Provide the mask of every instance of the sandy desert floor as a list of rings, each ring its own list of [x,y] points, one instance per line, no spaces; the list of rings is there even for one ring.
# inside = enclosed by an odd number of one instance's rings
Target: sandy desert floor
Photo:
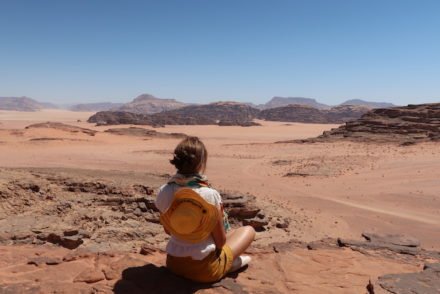
[[[288,143],[275,143],[280,141],[313,137],[338,125],[261,122],[263,126],[253,127],[184,126],[170,126],[154,129],[159,132],[176,133],[199,136],[206,143],[209,153],[207,174],[214,187],[224,191],[236,191],[253,195],[264,205],[272,207],[272,211],[290,220],[289,234],[295,240],[309,242],[329,237],[358,239],[363,231],[411,235],[420,240],[423,248],[440,250],[440,147],[434,143],[426,143],[403,147],[390,144],[373,144],[344,142],[304,144]],[[97,177],[102,173],[112,171],[139,176],[145,173],[158,176],[174,172],[168,161],[179,138],[150,138],[116,135],[102,132],[107,129],[129,126],[95,126],[86,122],[91,113],[46,110],[41,112],[25,113],[0,111],[0,168],[41,168],[82,170],[85,176],[90,173]],[[261,289],[271,289],[275,292],[320,293],[366,293],[365,286],[370,276],[373,280],[379,275],[395,271],[402,272],[418,270],[421,265],[398,260],[385,260],[381,257],[368,257],[355,251],[332,255],[331,250],[311,253],[304,249],[289,250],[278,256],[260,254],[261,259],[238,277],[245,289],[251,283],[259,283]],[[47,121],[55,121],[99,131],[95,136],[52,129],[24,129],[27,125]],[[268,264],[284,277],[273,285],[273,276],[264,271]],[[282,239],[281,233],[263,235],[274,242]],[[351,273],[338,274],[338,268],[351,267]],[[11,252],[10,246],[1,250]],[[21,252],[33,249],[21,248]]]

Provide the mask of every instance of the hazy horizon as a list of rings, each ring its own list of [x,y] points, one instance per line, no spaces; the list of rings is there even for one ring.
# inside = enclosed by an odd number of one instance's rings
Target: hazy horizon
[[[65,107],[82,104],[91,104],[108,103],[123,104],[131,102],[134,99],[141,95],[151,95],[157,98],[164,99],[174,99],[177,101],[186,103],[191,104],[206,104],[216,102],[227,101],[231,101],[243,103],[252,103],[256,105],[260,105],[264,104],[268,102],[272,99],[276,97],[287,98],[299,98],[312,99],[319,103],[324,104],[330,106],[336,106],[350,100],[361,100],[366,102],[387,103],[391,103],[393,102],[387,101],[377,101],[366,99],[355,98],[351,99],[342,100],[334,104],[329,104],[325,103],[318,99],[311,97],[287,96],[273,96],[264,101],[260,103],[255,103],[251,101],[244,101],[236,99],[220,99],[209,101],[203,101],[199,102],[191,101],[185,101],[181,100],[171,97],[158,97],[149,93],[142,93],[128,100],[112,101],[105,100],[87,101],[81,102],[69,101],[64,101],[60,103],[56,101],[54,102],[37,99],[35,97],[23,96],[10,96],[0,95],[0,98],[8,97],[9,98],[29,98],[41,103],[48,103],[56,105],[56,106]],[[402,104],[393,104],[397,106],[405,106]],[[428,103],[430,102],[417,102],[419,104]]]
[[[347,0],[275,1],[246,0],[217,2],[213,1],[84,1],[66,2],[44,0],[36,2],[18,0],[3,2],[0,6],[0,32],[3,44],[0,48],[0,97],[25,96],[44,102],[64,104],[107,102],[126,103],[142,93],[149,93],[160,98],[172,98],[183,102],[206,103],[222,100],[230,100],[260,104],[267,102],[272,96],[291,97],[308,97],[329,105],[335,105],[350,99],[359,99],[376,102],[389,102],[398,105],[439,102],[438,82],[440,75],[440,21],[437,14],[440,8],[439,1],[351,1]]]

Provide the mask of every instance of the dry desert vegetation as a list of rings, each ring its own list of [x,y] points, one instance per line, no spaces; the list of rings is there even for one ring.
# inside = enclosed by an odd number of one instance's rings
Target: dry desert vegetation
[[[262,126],[169,126],[154,129],[146,126],[96,126],[85,121],[93,114],[58,110],[45,110],[36,112],[0,111],[0,293],[242,293],[440,293],[440,150],[438,142],[424,142],[403,146],[395,143],[338,141],[301,143],[301,139],[315,137],[337,126],[329,124],[307,124],[258,121]],[[256,240],[248,251],[254,260],[246,270],[232,275],[213,285],[194,284],[174,276],[164,268],[166,236],[158,222],[158,214],[154,204],[155,191],[174,171],[169,163],[173,149],[184,134],[198,136],[206,143],[209,153],[207,175],[214,187],[221,191],[233,225],[250,224],[258,231]]]

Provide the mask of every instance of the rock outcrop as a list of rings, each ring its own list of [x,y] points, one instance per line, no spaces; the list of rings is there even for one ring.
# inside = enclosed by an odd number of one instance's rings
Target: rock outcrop
[[[182,133],[168,133],[156,132],[158,131],[148,129],[136,127],[132,127],[128,128],[115,128],[109,129],[104,132],[117,135],[131,136],[140,137],[146,137],[167,138],[183,138],[187,137],[187,135]]]
[[[93,115],[87,121],[91,123],[95,123],[98,125],[116,125],[122,124],[145,125],[154,125],[151,118],[147,115],[128,112],[122,111],[100,111]]]
[[[381,287],[391,293],[404,294],[436,294],[440,293],[440,263],[426,263],[422,272],[415,273],[393,274],[384,275],[379,277],[378,282]]]
[[[308,106],[294,104],[296,105],[291,105],[273,108],[264,110],[259,113],[258,118],[270,121],[298,122],[307,123],[326,123],[327,120],[323,114],[319,109]]]
[[[117,181],[105,179],[107,173],[99,172],[99,178],[68,175],[54,171],[43,172],[37,171],[20,171],[1,169],[4,178],[0,182],[0,245],[38,244],[54,244],[68,249],[85,248],[95,251],[104,251],[115,245],[120,250],[129,250],[133,246],[138,247],[146,244],[158,250],[163,248],[166,243],[167,236],[160,225],[159,212],[155,205],[154,191],[165,180],[163,175],[145,177],[143,174],[140,180],[133,180],[133,175],[128,175],[129,179],[120,184],[121,178]],[[263,234],[268,234],[278,229],[288,236],[289,221],[274,213],[269,217],[266,209],[260,207],[255,197],[228,191],[220,191],[232,227],[250,225]],[[146,180],[152,182],[154,186],[148,186],[142,183]],[[111,173],[107,176],[112,178]]]
[[[286,106],[268,109],[261,111],[258,116],[261,119],[272,121],[298,122],[305,123],[341,123],[356,119],[360,117],[370,110],[368,108],[356,106],[338,106],[327,110],[323,110],[308,106],[302,105],[289,105]]]
[[[361,235],[366,239],[364,241],[350,240],[343,239],[339,238],[338,241],[339,246],[344,247],[349,247],[355,250],[359,248],[367,249],[372,250],[387,250],[402,254],[406,254],[413,255],[421,254],[420,242],[416,238],[396,234],[392,234],[382,235],[370,232],[365,232]]]
[[[240,125],[247,126],[252,125],[252,121],[258,114],[259,110],[244,104],[233,102],[218,102],[204,105],[193,105],[187,106],[177,109],[162,112],[149,115],[126,112],[99,112],[89,118],[88,122],[96,123],[99,125],[113,125],[124,124],[147,125],[155,126],[172,125],[216,125],[220,122],[226,122],[230,125]]]
[[[55,122],[46,122],[44,123],[39,123],[30,125],[25,128],[26,129],[30,129],[41,128],[58,130],[71,133],[82,133],[86,134],[90,136],[94,136],[97,132],[97,131],[85,128],[69,125],[63,123]]]
[[[231,293],[365,293],[369,293],[424,294],[439,293],[439,262],[438,258],[428,260],[422,256],[411,256],[368,249],[356,251],[338,247],[334,239],[325,239],[306,246],[311,250],[305,250],[305,244],[296,241],[280,243],[275,242],[263,247],[254,246],[245,253],[254,257],[249,268],[242,271],[231,273],[219,282],[200,284],[174,275],[165,266],[165,253],[146,244],[141,245],[139,254],[136,249],[131,252],[116,250],[98,252],[82,248],[72,250],[47,244],[38,246],[21,245],[15,246],[0,246],[1,254],[0,273],[0,293],[59,293]],[[418,270],[418,264],[424,264],[423,271]]]
[[[239,126],[246,127],[257,126],[261,126],[261,124],[253,121],[236,121],[224,120],[220,120],[218,123],[219,126]]]
[[[365,142],[394,142],[406,145],[414,144],[418,142],[435,141],[440,141],[440,103],[433,103],[431,104],[409,105],[407,106],[373,110],[367,113],[357,120],[348,122],[344,125],[338,128],[327,131],[318,137],[294,142],[321,142],[343,140],[347,140]]]
[[[314,107],[308,105],[292,104],[285,106],[266,109],[262,111],[248,104],[233,102],[218,102],[204,105],[190,105],[171,110],[167,110],[159,113],[150,114],[140,111],[134,111],[127,108],[121,108],[117,111],[105,111],[99,112],[90,117],[88,121],[100,125],[107,125],[128,124],[157,126],[170,125],[211,125],[232,126],[250,126],[259,125],[252,120],[257,118],[269,121],[298,122],[305,123],[331,123],[338,124],[357,119],[370,110],[370,108],[362,106],[342,105],[326,109]]]
[[[388,293],[401,294],[429,294],[440,293],[440,252],[436,251],[431,251],[423,249],[419,241],[413,237],[399,234],[379,234],[371,232],[363,232],[364,240],[349,240],[338,238],[336,243],[341,247],[348,247],[353,250],[361,253],[372,258],[375,256],[381,256],[390,259],[400,260],[417,264],[424,263],[423,271],[419,272],[411,272],[395,274],[387,274],[379,276],[377,282],[377,286],[379,286]],[[328,248],[336,248],[332,239],[317,240],[306,245],[309,250],[316,250]],[[368,293],[376,293],[370,279],[367,285]]]
[[[187,125],[203,125],[218,124],[219,121],[229,121],[239,124],[252,121],[255,118],[259,111],[245,104],[233,102],[218,102],[204,105],[193,105],[152,115],[152,120],[158,124],[169,125],[174,125],[178,124]]]
[[[364,106],[348,105],[342,105],[340,106],[332,107],[331,109],[323,111],[326,118],[327,118],[328,122],[335,123],[342,123],[354,120],[359,118],[370,110],[370,108]]]

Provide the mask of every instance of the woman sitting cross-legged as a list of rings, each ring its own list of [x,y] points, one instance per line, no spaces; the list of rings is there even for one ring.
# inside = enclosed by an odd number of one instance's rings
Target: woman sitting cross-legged
[[[169,182],[161,187],[156,198],[156,205],[161,213],[160,219],[165,231],[172,236],[166,247],[167,255],[167,267],[174,273],[194,281],[207,283],[218,281],[229,272],[235,271],[248,264],[251,258],[242,254],[252,242],[255,236],[255,231],[251,226],[246,226],[227,232],[228,224],[225,220],[221,196],[216,190],[210,187],[206,179],[201,173],[205,171],[207,160],[207,151],[202,141],[195,137],[188,137],[179,143],[174,152],[174,157],[170,162],[177,168],[177,173],[171,178]]]

